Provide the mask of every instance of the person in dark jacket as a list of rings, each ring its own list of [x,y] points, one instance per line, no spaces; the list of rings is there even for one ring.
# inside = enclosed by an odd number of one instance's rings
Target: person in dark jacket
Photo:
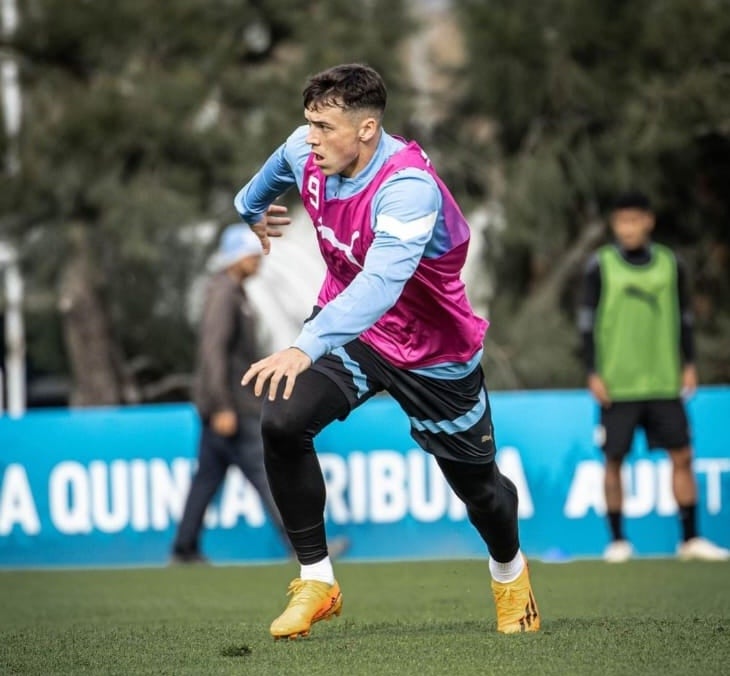
[[[202,427],[198,455],[198,469],[193,479],[173,545],[172,560],[176,563],[202,563],[207,561],[200,551],[200,537],[205,511],[222,483],[230,466],[237,466],[257,491],[264,507],[286,545],[290,547],[278,510],[271,495],[264,466],[262,438],[260,431],[260,403],[251,390],[240,386],[240,376],[261,356],[257,348],[255,319],[243,286],[244,280],[256,274],[260,267],[263,251],[259,240],[247,224],[234,224],[227,227],[222,234],[218,249],[209,262],[210,278],[206,289],[204,309],[199,331],[196,374],[194,388],[194,402],[201,418]]]

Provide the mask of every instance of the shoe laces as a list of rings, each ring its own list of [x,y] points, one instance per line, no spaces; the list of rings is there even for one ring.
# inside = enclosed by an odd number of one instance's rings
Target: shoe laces
[[[313,581],[303,580],[297,577],[289,585],[287,595],[292,596],[289,605],[296,605],[302,603],[307,603],[311,600],[315,599],[318,600],[321,595],[317,593],[316,587],[310,583]]]
[[[501,586],[496,589],[495,596],[498,602],[510,601],[515,594],[515,589],[513,585],[509,585]]]

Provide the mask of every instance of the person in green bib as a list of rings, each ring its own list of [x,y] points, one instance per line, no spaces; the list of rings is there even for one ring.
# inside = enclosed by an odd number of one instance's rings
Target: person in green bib
[[[604,489],[611,540],[604,553],[605,561],[622,562],[631,558],[634,550],[624,533],[622,516],[623,496],[621,469],[638,427],[645,429],[649,449],[667,449],[672,462],[672,489],[678,508],[682,537],[676,553],[683,559],[728,560],[730,552],[699,536],[697,525],[697,487],[692,465],[689,425],[683,399],[691,396],[698,384],[686,268],[670,249],[650,241],[655,219],[648,197],[638,192],[624,193],[615,201],[609,218],[615,241],[598,249],[586,266],[578,320],[582,338],[588,388],[601,407],[597,439],[605,457]]]

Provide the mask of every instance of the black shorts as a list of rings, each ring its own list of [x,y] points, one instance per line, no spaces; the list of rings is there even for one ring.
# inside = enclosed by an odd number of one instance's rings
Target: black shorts
[[[688,446],[690,442],[689,425],[683,402],[679,399],[613,402],[608,408],[601,407],[599,434],[599,444],[608,458],[621,459],[627,455],[631,448],[635,430],[640,427],[644,429],[649,449],[661,449],[674,450]]]
[[[445,379],[429,377],[393,366],[366,344],[357,339],[317,360],[311,368],[331,379],[344,393],[352,410],[379,392],[386,391],[395,399],[409,418],[411,435],[421,448],[436,456],[453,460],[477,464],[491,462],[494,458],[495,447],[490,405],[482,368],[479,364],[469,375],[456,379]]]

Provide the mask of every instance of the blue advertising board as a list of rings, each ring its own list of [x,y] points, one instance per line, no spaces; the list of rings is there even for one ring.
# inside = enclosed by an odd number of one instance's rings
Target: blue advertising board
[[[194,469],[199,423],[193,408],[187,404],[122,408],[31,412],[17,421],[0,417],[0,567],[165,565]],[[352,544],[346,556],[351,559],[456,558],[485,555],[484,545],[468,522],[463,506],[446,485],[433,459],[418,448],[409,435],[408,422],[393,400],[384,395],[368,402],[343,422],[336,422],[318,435],[316,443],[328,490],[327,523],[329,536],[348,535]],[[520,496],[520,527],[523,550],[529,555],[550,559],[599,556],[607,542],[601,453],[592,443],[598,411],[585,391],[495,392],[491,396],[500,468],[516,483]],[[730,387],[702,388],[689,403],[699,494],[699,521],[703,535],[730,547],[730,432],[724,422],[730,412]],[[624,473],[626,530],[639,555],[668,556],[675,551],[679,530],[671,487],[671,466],[665,453],[648,452],[642,435],[638,435]],[[216,562],[254,562],[283,559],[287,553],[262,508],[258,496],[237,470],[232,470],[207,515],[202,549]]]

